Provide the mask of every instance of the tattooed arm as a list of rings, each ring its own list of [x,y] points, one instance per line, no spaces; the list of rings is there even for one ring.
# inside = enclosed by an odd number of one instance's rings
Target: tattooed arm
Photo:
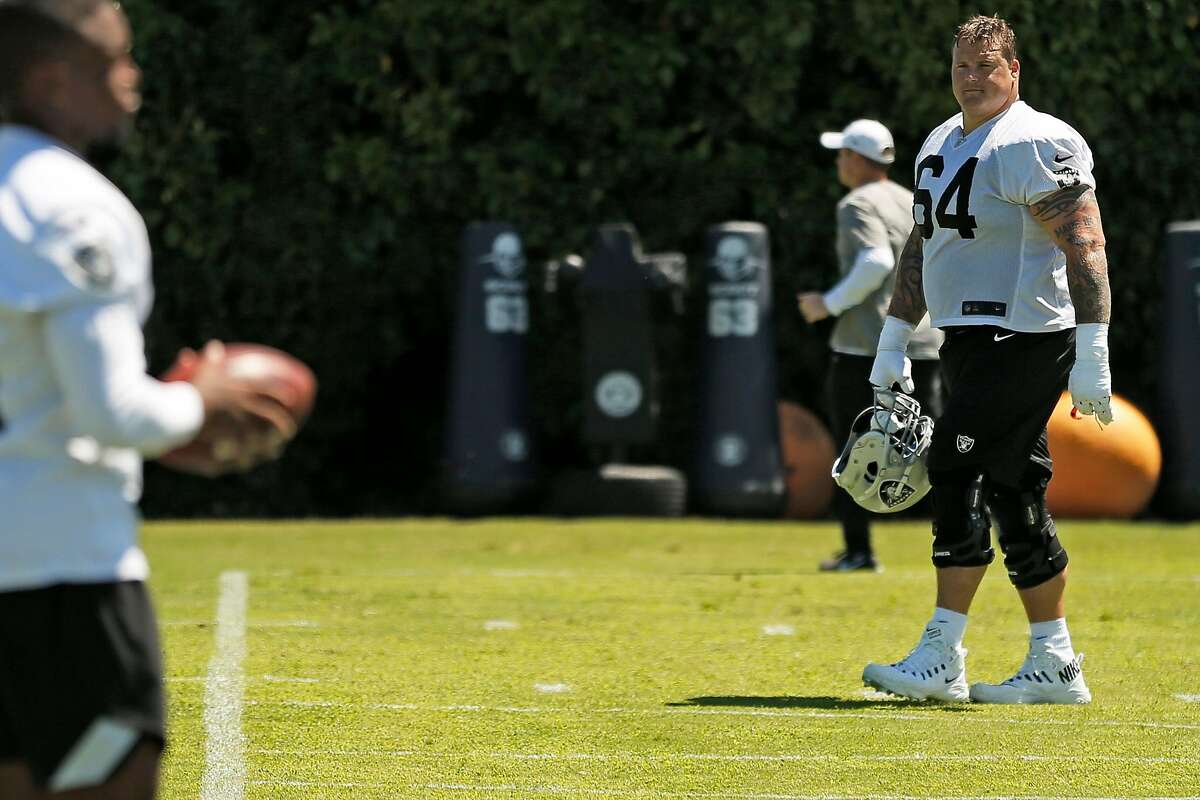
[[[1111,374],[1108,361],[1108,326],[1111,304],[1104,239],[1099,210],[1094,191],[1087,186],[1079,185],[1057,191],[1042,202],[1030,206],[1030,212],[1066,255],[1066,268],[1069,292],[1076,312],[1076,359],[1069,376],[1068,385],[1075,410],[1085,415],[1093,414],[1102,426],[1112,421],[1111,398]]]
[[[1089,186],[1077,185],[1057,191],[1041,202],[1030,206],[1030,212],[1065,255],[1068,286],[1078,323],[1109,323],[1111,307],[1105,241],[1098,204],[1094,191]]]
[[[920,322],[927,312],[927,307],[923,289],[923,241],[920,226],[914,226],[901,255],[898,265],[896,280],[888,314],[915,325]]]

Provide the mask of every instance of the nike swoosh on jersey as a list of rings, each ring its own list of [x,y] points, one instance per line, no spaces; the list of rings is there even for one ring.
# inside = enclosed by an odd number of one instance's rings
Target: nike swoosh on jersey
[[[1073,154],[1068,154],[1064,155],[1056,155],[1053,159],[1055,163],[1060,163],[1064,162],[1073,158]]]
[[[994,334],[994,341],[999,342],[1012,337],[1015,336],[1015,333],[1010,333],[1005,335],[999,334]]]

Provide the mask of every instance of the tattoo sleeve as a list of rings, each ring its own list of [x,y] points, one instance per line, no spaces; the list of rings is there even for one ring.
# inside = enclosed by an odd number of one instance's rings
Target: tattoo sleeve
[[[897,275],[888,314],[916,325],[925,316],[927,309],[923,288],[923,242],[920,227],[914,227],[903,249],[897,268]]]
[[[1063,189],[1051,195],[1043,201],[1030,206],[1030,212],[1065,255],[1068,287],[1078,323],[1110,322],[1111,303],[1105,242],[1099,207],[1094,191],[1088,187],[1080,185]]]

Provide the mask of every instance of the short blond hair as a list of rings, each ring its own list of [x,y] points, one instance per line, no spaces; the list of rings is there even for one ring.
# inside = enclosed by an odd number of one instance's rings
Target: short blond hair
[[[998,51],[1005,60],[1011,62],[1016,58],[1016,47],[1015,34],[1008,22],[997,15],[991,17],[980,15],[975,15],[964,22],[955,31],[954,46],[964,43],[971,44],[985,42]]]

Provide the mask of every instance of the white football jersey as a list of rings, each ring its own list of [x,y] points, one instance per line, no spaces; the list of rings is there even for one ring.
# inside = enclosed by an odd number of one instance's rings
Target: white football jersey
[[[1018,101],[1001,114],[963,137],[961,113],[946,121],[929,135],[916,160],[913,215],[923,237],[923,286],[933,326],[994,325],[1020,332],[1051,332],[1075,326],[1075,315],[1066,280],[1065,256],[1027,208],[1062,188],[1082,183],[1094,189],[1092,152],[1080,134],[1067,124]]]
[[[0,592],[63,583],[145,579],[149,568],[138,545],[136,504],[141,492],[142,454],[155,455],[191,439],[203,422],[202,400],[190,383],[163,384],[147,375],[141,326],[152,305],[149,243],[143,219],[119,190],[73,152],[29,128],[0,125],[0,510]]]

